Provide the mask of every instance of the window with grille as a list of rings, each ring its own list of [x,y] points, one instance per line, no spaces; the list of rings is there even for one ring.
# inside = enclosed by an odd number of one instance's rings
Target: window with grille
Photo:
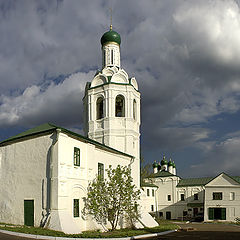
[[[80,149],[76,147],[74,147],[74,166],[80,166]]]
[[[98,176],[100,176],[103,180],[104,178],[104,164],[100,163],[98,163]]]
[[[222,192],[213,192],[213,200],[222,200]]]
[[[73,213],[74,217],[79,217],[79,199],[74,199],[73,202],[73,206],[74,204],[73,209]]]

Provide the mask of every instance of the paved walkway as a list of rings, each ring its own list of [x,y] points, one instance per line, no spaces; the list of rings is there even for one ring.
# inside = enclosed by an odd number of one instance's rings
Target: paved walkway
[[[240,238],[240,226],[231,225],[223,224],[206,224],[198,223],[184,224],[180,223],[178,224],[182,229],[183,230],[177,232],[162,236],[153,238],[151,239],[168,240],[170,239],[175,240],[181,239],[188,240],[239,240]]]

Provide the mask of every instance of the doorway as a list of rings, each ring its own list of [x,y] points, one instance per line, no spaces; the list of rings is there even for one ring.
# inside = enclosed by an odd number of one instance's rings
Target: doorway
[[[24,200],[24,225],[30,226],[34,226],[34,200]]]
[[[198,208],[193,208],[193,216],[195,217],[198,213]]]
[[[209,208],[209,220],[226,220],[226,208]]]
[[[166,213],[166,218],[167,220],[171,220],[171,213],[172,212],[168,211]]]

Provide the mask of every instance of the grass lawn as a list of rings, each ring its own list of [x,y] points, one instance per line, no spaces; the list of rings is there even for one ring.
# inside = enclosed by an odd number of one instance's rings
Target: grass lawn
[[[107,232],[93,231],[87,231],[83,232],[80,234],[66,234],[62,232],[58,231],[50,230],[45,228],[41,228],[24,226],[19,226],[6,224],[0,224],[0,229],[30,234],[39,235],[51,236],[60,237],[84,238],[104,238],[125,237],[130,237],[132,236],[145,234],[152,233],[156,233],[171,230],[178,229],[177,225],[170,222],[164,222],[159,225],[159,226],[152,228],[147,228],[134,230],[130,229],[123,229],[112,231]]]

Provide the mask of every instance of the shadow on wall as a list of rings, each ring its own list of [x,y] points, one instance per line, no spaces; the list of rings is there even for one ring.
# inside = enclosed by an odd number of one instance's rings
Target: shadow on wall
[[[50,220],[51,202],[51,196],[52,192],[51,189],[52,185],[51,187],[52,163],[53,153],[54,147],[58,139],[57,138],[57,134],[55,133],[54,132],[50,138],[52,139],[52,144],[49,149],[47,154],[46,169],[46,178],[44,179],[42,179],[42,218],[40,222],[40,227],[46,227],[48,224]],[[45,194],[46,192],[46,196],[45,198]],[[46,187],[46,191],[45,189]]]
[[[198,198],[194,195],[187,198],[179,196],[182,198],[177,202],[167,206],[158,204],[158,208],[159,210],[152,212],[149,213],[159,219],[165,219],[169,220],[173,219],[180,220],[193,220],[195,219],[201,221],[204,215],[204,190],[198,192]],[[200,198],[199,195],[203,197]],[[168,202],[171,203],[171,200]],[[168,194],[166,197],[168,198]]]

